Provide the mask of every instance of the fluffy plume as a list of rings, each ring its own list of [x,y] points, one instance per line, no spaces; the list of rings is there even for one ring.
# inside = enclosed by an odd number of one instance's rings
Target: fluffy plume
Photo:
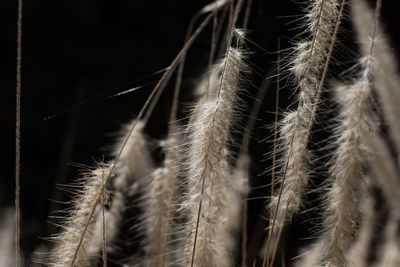
[[[375,19],[373,13],[365,1],[355,0],[352,5],[352,9],[354,16],[355,27],[362,41],[362,47],[365,54],[371,54],[370,62],[371,70],[371,75],[374,79],[374,82],[385,120],[389,123],[390,135],[397,144],[397,154],[400,150],[400,128],[399,119],[400,110],[397,102],[400,100],[400,94],[397,87],[400,85],[400,78],[396,71],[397,67],[387,42],[379,26],[379,14],[381,2],[378,0],[375,15]],[[377,180],[377,184],[381,187],[393,209],[398,213],[399,211],[398,205],[400,189],[400,184],[396,164],[396,160],[392,158],[386,143],[382,138],[377,136],[376,138],[370,138],[366,140],[374,153],[374,158],[371,162],[374,176]],[[373,45],[366,41],[371,39],[369,36],[371,28],[374,28]]]
[[[372,86],[370,77],[373,70],[372,65],[375,59],[372,48],[374,47],[376,39],[376,28],[371,27],[369,31],[368,38],[365,38],[365,42],[369,49],[363,52],[366,54],[362,61],[364,69],[360,78],[352,85],[346,88],[340,87],[336,87],[336,98],[340,104],[340,126],[336,131],[338,147],[333,158],[334,161],[331,168],[331,173],[334,180],[332,187],[328,194],[327,205],[328,205],[324,220],[324,224],[325,232],[321,240],[322,250],[322,257],[321,261],[328,266],[348,266],[346,255],[356,234],[358,210],[358,205],[357,192],[361,185],[365,177],[363,172],[366,161],[371,153],[369,147],[364,141],[377,134],[377,119],[372,110]],[[377,10],[379,13],[379,5]],[[375,20],[379,19],[375,16]]]
[[[283,226],[298,212],[302,204],[304,193],[308,184],[309,178],[308,168],[310,155],[307,146],[311,130],[327,70],[330,60],[343,11],[344,1],[330,0],[316,0],[311,3],[306,17],[309,30],[312,38],[299,44],[296,49],[296,55],[292,64],[292,70],[298,82],[299,92],[299,102],[297,110],[287,113],[283,119],[280,131],[280,148],[282,152],[281,165],[281,183],[278,195],[272,196],[270,204],[271,216],[271,229],[265,246],[263,267],[267,265],[268,255],[272,253],[272,262],[274,261]],[[272,252],[270,251],[272,239],[274,244]]]
[[[125,208],[124,195],[125,191],[114,187],[112,194],[108,193],[105,194],[102,205],[97,205],[94,216],[94,223],[91,229],[93,234],[91,239],[88,243],[86,251],[86,255],[90,258],[95,258],[100,256],[100,253],[105,247],[106,249],[105,253],[110,252],[113,247],[112,245],[115,240],[114,240],[118,233],[118,228],[121,221],[122,214]],[[97,169],[94,173],[99,177],[103,177],[103,172],[106,170]],[[116,176],[113,180],[114,181],[118,180]],[[109,188],[108,190],[110,191],[113,189]]]
[[[81,188],[77,190],[76,197],[73,201],[72,206],[71,213],[66,219],[62,227],[62,232],[52,238],[57,242],[51,253],[52,266],[65,266],[69,265],[78,266],[87,266],[98,259],[102,250],[104,241],[109,242],[113,240],[117,233],[117,229],[121,215],[125,207],[123,195],[132,183],[140,182],[142,177],[144,177],[153,170],[153,166],[151,158],[146,146],[146,142],[142,132],[144,124],[139,120],[134,130],[129,136],[124,136],[123,140],[127,140],[126,145],[123,141],[120,146],[125,145],[122,149],[122,152],[114,168],[115,174],[110,173],[113,165],[103,164],[97,169],[89,173],[80,183]],[[109,190],[111,186],[115,189],[114,197],[111,199]],[[106,210],[103,217],[103,210],[105,205],[111,207]],[[105,235],[107,240],[103,240]]]
[[[339,7],[340,1],[332,0],[315,0],[310,5],[310,9],[307,16],[308,22],[307,24],[312,36],[311,40],[300,43],[296,49],[297,54],[294,60],[292,69],[299,84],[299,104],[297,110],[287,113],[282,122],[280,133],[281,139],[280,146],[282,150],[282,177],[281,181],[282,193],[280,196],[272,196],[270,207],[272,214],[277,213],[274,217],[275,223],[278,227],[282,227],[285,220],[290,220],[294,214],[298,211],[302,203],[302,197],[308,183],[308,163],[310,155],[307,146],[310,133],[310,128],[315,115],[315,101],[319,87],[324,83],[321,79],[322,71],[326,67],[329,60],[328,55],[328,51],[333,48],[335,25],[338,25],[341,15],[339,11]]]
[[[333,184],[328,194],[327,201],[327,209],[324,218],[324,224],[325,232],[322,239],[322,261],[328,266],[348,266],[345,256],[356,234],[358,204],[357,193],[365,177],[363,171],[365,167],[365,161],[370,152],[367,146],[363,142],[365,138],[369,138],[375,132],[373,127],[376,123],[371,106],[371,86],[369,80],[369,69],[366,68],[360,79],[354,84],[350,86],[340,87],[336,87],[336,94],[341,103],[340,120],[340,125],[336,132],[338,136],[337,142],[338,146],[334,156],[334,161],[330,171],[333,178]]]
[[[352,3],[353,18],[356,30],[361,41],[361,47],[365,54],[372,53],[374,62],[371,66],[372,71],[375,81],[376,90],[384,115],[385,119],[388,123],[391,135],[396,144],[397,152],[398,154],[400,150],[400,105],[398,104],[400,100],[400,90],[398,90],[400,83],[400,78],[397,65],[396,60],[388,42],[379,24],[378,18],[374,18],[373,11],[368,6],[367,1],[363,0],[354,0]],[[371,33],[371,29],[376,26],[376,37],[374,41],[374,45],[371,48],[369,40]],[[378,15],[380,10],[380,6],[378,6],[376,15]],[[380,5],[382,1],[378,1],[376,5]],[[379,25],[374,26],[374,23]]]
[[[150,174],[154,169],[154,164],[147,146],[146,136],[143,133],[143,129],[145,125],[144,121],[138,120],[134,129],[129,136],[129,130],[133,122],[126,125],[122,131],[122,135],[117,145],[113,155],[117,156],[120,149],[124,145],[122,152],[116,165],[115,171],[116,175],[114,186],[119,190],[126,190],[127,187],[134,182],[138,182],[143,183],[145,179],[141,179]],[[126,144],[123,143],[128,136]]]
[[[339,231],[334,232],[329,227],[324,234],[322,239],[320,239],[315,242],[300,255],[300,259],[296,261],[295,266],[297,267],[320,266],[342,266],[363,267],[368,266],[368,261],[370,250],[370,246],[373,239],[374,232],[377,221],[375,216],[378,214],[375,211],[377,203],[372,194],[372,184],[369,177],[362,186],[360,197],[361,201],[354,215],[350,215],[350,219],[354,217],[359,213],[361,214],[359,221],[362,223],[357,235],[357,238],[351,247],[347,244],[345,244],[348,249],[343,256],[341,250],[339,256],[335,255],[334,260],[330,260],[325,256],[332,252],[337,252],[336,249],[338,243],[343,242],[349,242],[349,236],[354,233],[354,229],[349,228],[353,232],[343,234],[343,241],[337,241],[333,243]],[[330,261],[321,264],[321,258],[324,257]],[[335,246],[330,247],[326,245],[335,244]],[[338,264],[338,260],[342,263]],[[332,234],[332,236],[327,235]]]
[[[96,209],[101,209],[101,200],[105,201],[108,197],[106,190],[106,177],[109,176],[109,166],[105,165],[87,175],[82,182],[82,188],[76,192],[77,196],[73,201],[73,208],[71,214],[66,219],[63,226],[63,231],[54,237],[56,244],[54,248],[51,252],[51,266],[89,266],[94,259],[89,257],[87,250],[93,238],[93,227],[95,224],[96,214]]]
[[[166,151],[166,157],[163,166],[155,170],[151,175],[151,181],[145,193],[143,207],[143,225],[145,233],[145,240],[144,244],[146,253],[143,266],[160,267],[167,266],[170,261],[172,251],[173,221],[176,208],[177,190],[177,180],[179,173],[179,165],[181,161],[181,153],[178,146],[179,144],[176,138],[176,133],[172,132],[165,143]]]
[[[210,85],[218,87],[218,94],[207,101],[200,101],[194,110],[193,123],[188,130],[190,134],[190,144],[188,150],[187,172],[189,191],[183,203],[189,215],[188,222],[185,231],[188,235],[185,244],[183,259],[185,266],[231,266],[232,258],[226,249],[232,245],[226,244],[227,240],[221,240],[227,230],[224,226],[227,219],[228,209],[237,207],[229,206],[227,195],[231,190],[235,190],[232,186],[231,176],[228,167],[226,148],[229,138],[229,132],[233,123],[234,106],[237,102],[237,92],[241,85],[240,73],[245,65],[242,52],[234,48],[230,48],[223,63],[224,70],[217,84]]]

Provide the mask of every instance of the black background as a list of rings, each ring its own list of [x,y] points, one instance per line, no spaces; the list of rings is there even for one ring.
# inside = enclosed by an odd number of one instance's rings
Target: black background
[[[210,1],[174,0],[170,1],[128,0],[45,0],[39,1],[25,0],[23,15],[22,100],[21,187],[23,224],[22,229],[22,243],[25,251],[30,251],[41,241],[39,237],[48,236],[53,230],[46,221],[49,211],[59,206],[50,203],[49,199],[64,199],[62,192],[54,187],[55,183],[65,184],[75,179],[79,170],[76,164],[91,165],[96,160],[107,158],[110,147],[113,143],[113,133],[118,132],[121,124],[133,118],[143,104],[153,86],[148,86],[135,92],[112,98],[105,98],[134,86],[154,84],[160,76],[154,73],[167,67],[182,46],[188,23],[193,15]],[[297,28],[304,3],[300,1],[280,0],[272,1],[254,0],[249,27],[249,49],[253,52],[249,57],[253,70],[248,92],[242,96],[250,106],[263,77],[276,60],[277,40],[281,37],[281,49],[288,48],[301,31]],[[15,97],[16,1],[4,1],[0,10],[0,24],[1,63],[0,80],[2,84],[0,102],[0,199],[2,208],[13,204],[14,176]],[[268,177],[256,176],[268,166],[268,161],[262,162],[263,154],[270,150],[270,146],[261,140],[272,135],[265,127],[273,122],[275,92],[268,93],[256,128],[250,150],[255,163],[253,167],[253,185],[268,183]],[[206,67],[210,41],[210,27],[195,44],[188,57],[181,102],[190,99],[190,91]],[[340,36],[341,45],[332,72],[336,74],[355,63],[354,56],[357,52],[354,43],[355,37],[348,22],[344,22],[345,27]],[[170,106],[171,87],[168,87],[153,115],[148,130],[149,135],[162,139]],[[396,1],[383,1],[383,21],[396,52],[399,42],[398,16]],[[262,207],[263,199],[250,206],[250,227],[255,229]],[[288,104],[290,85],[283,93],[280,105],[282,109]],[[254,196],[262,196],[263,190],[255,190]],[[100,101],[89,103],[94,97],[99,97]],[[307,229],[299,232],[306,235]],[[56,117],[44,120],[52,115]]]

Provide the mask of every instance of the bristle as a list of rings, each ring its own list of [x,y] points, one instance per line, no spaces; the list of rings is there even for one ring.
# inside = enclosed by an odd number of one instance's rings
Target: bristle
[[[49,246],[46,244],[42,244],[35,248],[35,249],[33,253],[32,254],[32,259],[31,266],[34,267],[40,267],[45,266],[45,265],[47,261],[47,257],[49,253]]]

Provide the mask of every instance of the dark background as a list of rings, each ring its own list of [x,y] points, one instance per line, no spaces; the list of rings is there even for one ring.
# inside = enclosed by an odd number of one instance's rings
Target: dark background
[[[121,123],[128,122],[139,110],[160,75],[155,73],[167,67],[182,46],[188,23],[193,15],[210,1],[174,0],[170,1],[128,0],[75,0],[61,1],[47,0],[39,1],[25,0],[23,14],[22,101],[22,148],[21,152],[22,242],[25,251],[29,253],[42,240],[38,238],[48,236],[55,231],[46,221],[50,211],[59,208],[59,204],[51,203],[49,199],[65,200],[65,196],[54,184],[64,184],[73,181],[79,171],[78,165],[92,165],[95,160],[106,158],[114,139],[112,134],[119,131]],[[275,66],[278,37],[281,37],[281,48],[286,50],[300,33],[296,19],[303,13],[304,1],[277,0],[273,1],[254,0],[250,19],[248,48],[253,52],[249,57],[253,71],[248,91],[243,97],[250,107],[262,79],[270,68]],[[4,1],[0,10],[0,42],[2,46],[0,78],[2,85],[0,101],[0,199],[2,208],[13,204],[14,176],[14,157],[16,29],[16,1]],[[250,152],[253,157],[253,186],[268,183],[268,177],[258,176],[268,165],[268,161],[261,161],[263,154],[270,150],[270,145],[260,141],[272,135],[265,126],[273,123],[275,93],[271,89],[266,97],[260,119],[254,132]],[[203,72],[207,63],[210,40],[210,28],[206,29],[189,54],[186,67],[181,103],[191,99],[190,91]],[[354,56],[357,52],[351,27],[345,22],[345,28],[340,35],[341,45],[332,72],[334,77],[347,67],[355,63]],[[172,87],[168,87],[155,111],[148,128],[148,135],[162,139],[170,106]],[[396,1],[385,1],[383,3],[383,20],[395,51],[400,43]],[[264,200],[258,200],[250,203],[250,235],[256,233],[257,227],[265,227],[259,220]],[[108,97],[132,87],[146,85],[143,89],[117,97]],[[280,105],[282,109],[288,104],[290,85],[283,91]],[[308,225],[299,224],[303,229],[300,234],[306,236]],[[264,195],[261,189],[252,193],[255,197]],[[260,240],[253,240],[254,246],[258,246]]]

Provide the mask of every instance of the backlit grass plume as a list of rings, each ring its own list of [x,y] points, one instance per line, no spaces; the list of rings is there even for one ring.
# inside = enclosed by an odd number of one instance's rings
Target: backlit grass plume
[[[188,221],[185,231],[187,235],[182,256],[185,266],[229,266],[233,264],[230,251],[225,248],[232,247],[228,240],[222,237],[229,235],[225,225],[230,208],[238,208],[229,206],[229,196],[232,190],[237,190],[232,184],[232,178],[229,170],[227,150],[231,128],[234,124],[234,107],[237,103],[237,94],[242,85],[242,78],[241,71],[246,71],[243,52],[231,47],[228,51],[226,57],[220,64],[224,67],[220,78],[217,83],[209,86],[215,86],[216,95],[205,101],[200,101],[198,106],[194,107],[194,118],[188,130],[189,134],[189,141],[187,169],[187,183],[189,190],[183,204],[188,211]]]
[[[53,237],[56,244],[50,254],[51,266],[88,266],[99,260],[101,250],[107,238],[110,240],[116,235],[120,216],[124,209],[124,200],[122,196],[132,183],[143,183],[142,178],[149,174],[152,170],[153,166],[142,131],[143,124],[140,121],[135,129],[129,136],[124,136],[126,142],[121,142],[124,146],[118,162],[114,165],[116,169],[115,174],[110,173],[113,165],[105,164],[84,176],[82,180],[76,187],[76,197],[73,201],[73,208],[63,224],[61,233]],[[111,198],[109,189],[113,184],[115,191],[113,200]],[[110,205],[110,209],[103,214],[104,205]]]
[[[267,266],[267,259],[271,249],[272,235],[279,231],[276,242],[279,242],[282,229],[286,223],[291,220],[294,215],[299,212],[303,202],[303,196],[309,182],[309,162],[311,155],[307,147],[321,92],[326,76],[327,68],[330,61],[332,52],[343,11],[344,1],[328,0],[310,1],[306,18],[306,23],[310,36],[310,40],[299,43],[295,50],[296,54],[291,67],[299,90],[297,110],[286,113],[281,123],[280,134],[281,165],[280,186],[278,193],[271,198],[270,207],[271,224],[265,249],[263,266]],[[274,251],[278,244],[274,244]]]

